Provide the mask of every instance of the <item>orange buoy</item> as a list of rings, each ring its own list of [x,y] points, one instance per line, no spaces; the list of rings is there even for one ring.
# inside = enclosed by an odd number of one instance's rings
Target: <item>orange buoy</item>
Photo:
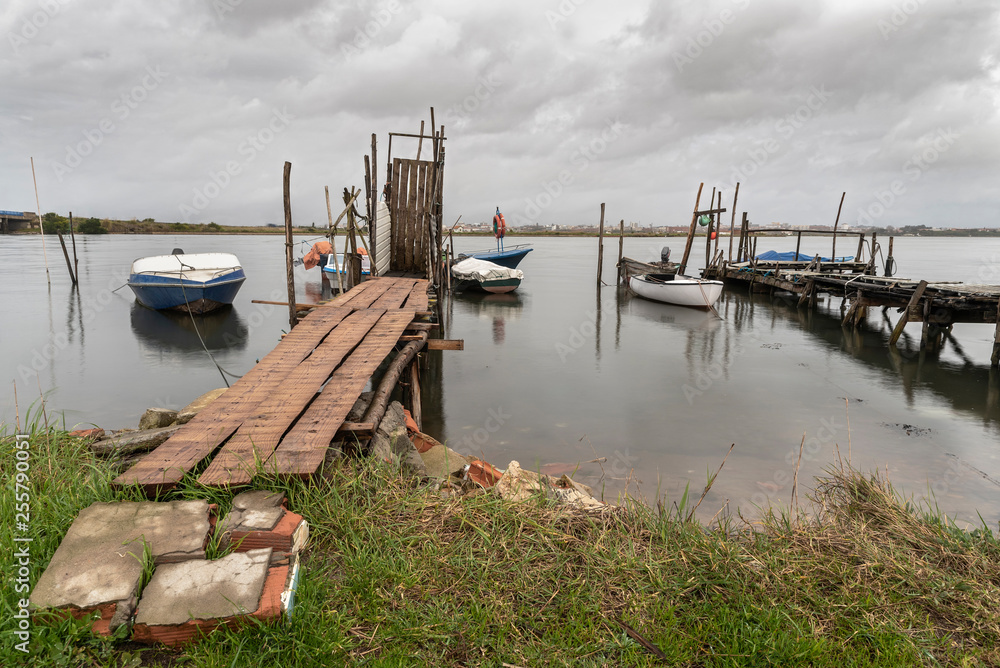
[[[506,226],[505,221],[503,216],[498,209],[493,219],[494,234],[497,239],[501,239],[505,236]]]

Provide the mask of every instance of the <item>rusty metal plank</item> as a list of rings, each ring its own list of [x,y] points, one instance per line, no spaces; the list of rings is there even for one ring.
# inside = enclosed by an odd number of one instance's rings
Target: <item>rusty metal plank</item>
[[[369,333],[385,312],[373,309],[355,312],[343,320],[314,354],[300,364],[286,377],[279,390],[273,393],[258,406],[254,414],[243,423],[199,478],[200,483],[207,486],[236,486],[249,483],[259,464],[267,460],[283,435],[314,399],[334,370]]]
[[[323,391],[283,439],[266,466],[267,470],[277,471],[279,475],[305,477],[314,474],[325,458],[326,451],[374,371],[392,351],[400,336],[412,318],[412,311],[388,311],[350,356],[335,372]]]
[[[217,449],[219,445],[232,435],[257,408],[303,360],[310,356],[313,351],[336,326],[350,314],[350,309],[327,307],[313,313],[295,328],[269,353],[220,397],[204,409],[169,439],[113,481],[116,486],[140,485],[148,493],[173,488],[184,475]]]

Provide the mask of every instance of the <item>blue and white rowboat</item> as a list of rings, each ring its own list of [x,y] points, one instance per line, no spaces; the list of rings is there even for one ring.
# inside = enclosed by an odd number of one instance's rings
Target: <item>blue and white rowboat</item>
[[[176,309],[198,314],[205,313],[232,303],[246,277],[237,257],[229,253],[207,253],[185,254],[177,248],[174,254],[141,258],[133,262],[127,284],[135,294],[137,301],[143,305],[156,310]]]

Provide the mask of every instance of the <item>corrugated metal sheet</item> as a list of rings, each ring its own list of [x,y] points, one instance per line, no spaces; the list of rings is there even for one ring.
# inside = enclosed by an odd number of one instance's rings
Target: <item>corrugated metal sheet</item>
[[[377,275],[383,276],[389,269],[391,254],[391,218],[389,209],[385,202],[379,201],[377,208],[376,222],[374,227],[375,249],[375,264]]]

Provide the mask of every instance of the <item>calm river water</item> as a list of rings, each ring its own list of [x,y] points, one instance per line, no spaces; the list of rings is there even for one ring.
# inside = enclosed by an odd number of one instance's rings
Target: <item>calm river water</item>
[[[625,489],[652,502],[659,494],[675,500],[689,483],[696,496],[734,442],[736,446],[701,509],[707,519],[725,505],[788,504],[801,441],[806,437],[799,484],[806,487],[840,456],[864,470],[887,468],[894,483],[917,498],[932,492],[941,511],[974,522],[977,510],[991,524],[1000,520],[1000,379],[989,368],[993,326],[958,325],[940,355],[919,354],[920,324],[909,325],[898,354],[886,348],[891,323],[873,308],[866,326],[854,332],[840,328],[840,301],[821,302],[817,312],[798,311],[793,300],[727,288],[717,306],[721,317],[620,295],[613,286],[617,241],[605,245],[605,287],[596,288],[596,238],[508,238],[506,245],[529,241],[536,249],[520,264],[526,276],[518,292],[507,295],[458,295],[449,303],[446,337],[465,339],[465,351],[431,352],[424,383],[425,430],[460,451],[480,453],[501,468],[511,460],[554,473],[571,472],[612,499]],[[277,236],[119,236],[77,237],[81,279],[80,291],[71,290],[58,244],[47,244],[52,287],[47,285],[39,237],[0,236],[0,303],[3,309],[0,417],[13,430],[15,383],[20,414],[44,392],[50,419],[64,419],[66,425],[133,426],[147,406],[180,407],[223,381],[186,318],[140,308],[124,283],[131,260],[181,247],[190,252],[228,251],[238,254],[249,276],[231,310],[201,320],[203,336],[222,368],[240,375],[274,347],[288,322],[285,307],[251,304],[251,299],[285,300],[283,239]],[[1000,239],[898,238],[894,247],[899,276],[1000,284]],[[625,240],[625,255],[651,261],[666,244],[679,259],[683,238]],[[296,270],[297,301],[316,302],[328,290],[316,271]],[[815,237],[803,240],[803,252],[828,254],[830,241]],[[490,246],[492,238],[456,239],[458,251]],[[794,250],[794,239],[781,238],[757,249]]]

